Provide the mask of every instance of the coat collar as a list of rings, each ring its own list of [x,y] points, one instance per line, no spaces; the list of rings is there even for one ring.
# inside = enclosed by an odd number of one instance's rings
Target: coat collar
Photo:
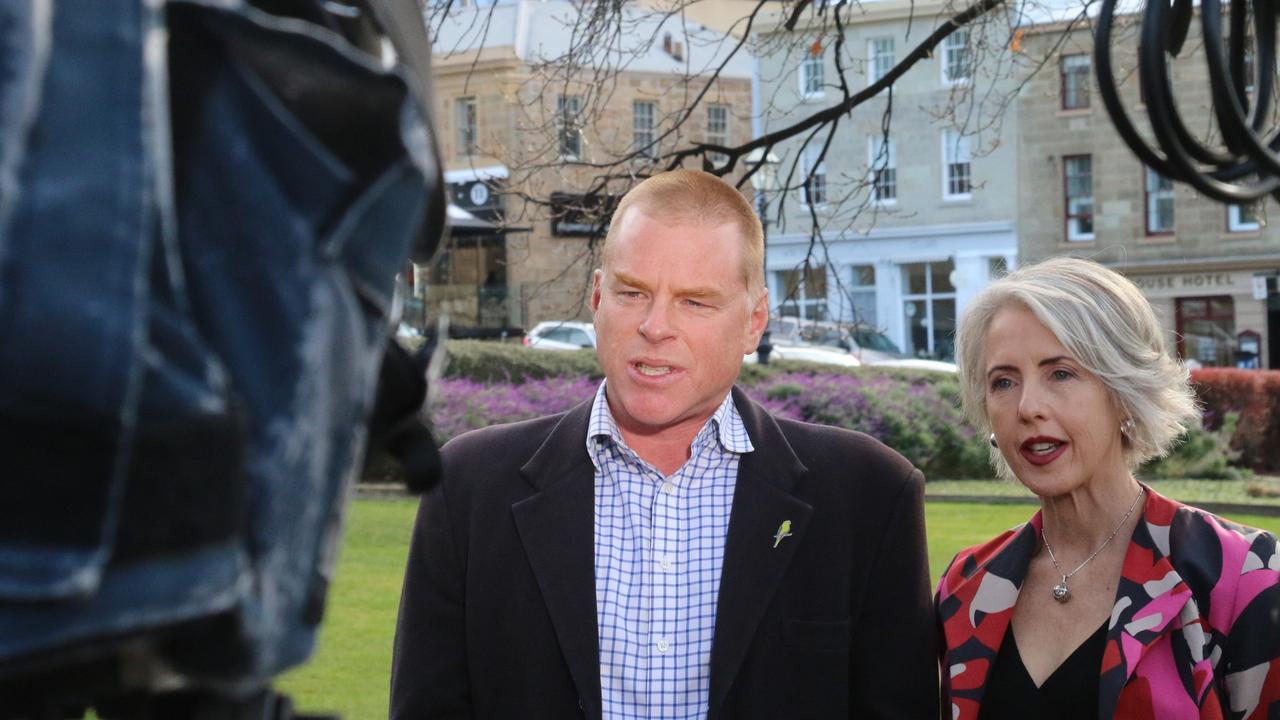
[[[956,718],[977,718],[991,669],[1007,631],[1019,593],[1032,558],[1041,543],[1042,519],[1038,511],[1029,522],[1005,533],[985,545],[961,552],[946,571],[938,589],[937,608],[947,649],[943,661],[943,678]],[[1191,592],[1169,561],[1169,529],[1179,504],[1148,489],[1142,516],[1133,533],[1127,549],[1109,625],[1100,677],[1099,718],[1113,717],[1123,689],[1148,651],[1169,629],[1191,599]]]
[[[594,469],[584,446],[592,402],[586,401],[565,414],[520,472],[536,493],[511,505],[515,522],[588,719],[602,717],[597,616],[594,576]],[[806,470],[773,418],[735,386],[731,395],[755,450],[741,457],[727,536],[711,658],[709,718],[717,718],[749,648],[760,621],[808,527],[813,508],[789,493]],[[790,522],[790,537],[775,547],[774,537],[785,520]]]

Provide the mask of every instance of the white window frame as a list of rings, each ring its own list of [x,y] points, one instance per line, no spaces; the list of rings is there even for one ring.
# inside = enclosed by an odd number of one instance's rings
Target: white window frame
[[[1144,166],[1145,235],[1151,236],[1173,235],[1176,231],[1176,197],[1175,188],[1172,180],[1161,175],[1149,167]],[[1166,228],[1155,226],[1159,216],[1160,200],[1166,200],[1171,204],[1170,225]]]
[[[802,205],[807,206],[822,207],[827,204],[827,179],[826,159],[824,158],[819,162],[817,161],[822,152],[822,144],[810,144],[803,149],[802,162],[803,177],[800,192],[800,200]],[[810,190],[816,197],[814,202],[810,202]],[[810,178],[811,169],[814,177]]]
[[[1090,221],[1096,221],[1094,206],[1092,154],[1076,154],[1063,157],[1063,174],[1064,220],[1066,228],[1066,239],[1071,242],[1085,242],[1095,240],[1096,224],[1092,225],[1094,231],[1086,233],[1079,230],[1078,225],[1072,221],[1084,214],[1077,209],[1087,204]],[[1071,196],[1071,174],[1068,168],[1069,161],[1087,158],[1089,163],[1089,192],[1087,196],[1082,195],[1077,197]]]
[[[826,294],[810,297],[807,293],[807,279],[804,266],[793,267],[774,271],[775,287],[779,289],[779,297],[774,310],[779,316],[797,318],[802,321],[824,321],[829,319],[831,308]],[[798,273],[796,294],[793,298],[788,296],[784,273],[793,272]],[[809,271],[823,274],[827,292],[832,286],[826,264],[810,266]],[[782,311],[792,305],[797,311],[798,315],[784,315]]]
[[[969,136],[952,129],[942,131],[942,185],[943,199],[947,201],[961,201],[971,199],[973,184],[973,161],[972,150]],[[964,166],[964,192],[952,192],[952,166]]]
[[[877,267],[872,263],[854,263],[847,266],[848,279],[847,292],[849,296],[851,320],[856,324],[872,328],[878,328],[878,315],[876,285]],[[874,316],[870,318],[859,318],[854,295],[870,296],[871,300],[868,304]],[[871,268],[872,280],[871,284],[860,284],[857,270],[860,266]]]
[[[578,119],[581,113],[581,96],[573,95],[561,95],[557,97],[556,118],[556,137],[558,156],[564,160],[577,160],[581,157],[583,141],[581,129],[578,125]],[[572,132],[574,148],[570,149],[566,142],[570,136]],[[569,122],[573,122],[573,128],[567,127]]]
[[[949,300],[956,302],[957,324],[959,312],[956,289],[934,292],[932,265],[948,262],[945,260],[940,262],[930,261],[902,263],[898,265],[902,278],[904,291],[909,287],[906,274],[908,265],[924,265],[924,275],[926,283],[925,293],[915,293],[903,292],[899,306],[900,317],[904,320],[902,341],[898,346],[905,348],[913,343],[906,342],[910,329],[909,324],[905,322],[906,317],[905,308],[911,301],[924,301],[926,316],[927,355],[934,358],[936,351],[936,342],[934,322],[934,307],[936,301]],[[955,269],[955,260],[951,258],[953,270]],[[913,347],[913,353],[918,349]]]
[[[1254,220],[1250,222],[1242,220],[1241,211],[1243,206],[1240,204],[1231,204],[1227,206],[1228,228],[1229,232],[1252,232],[1259,231],[1263,225],[1259,206],[1263,200],[1259,199],[1249,203],[1255,206],[1254,216]]]
[[[1060,80],[1061,86],[1060,109],[1069,111],[1076,110],[1086,110],[1091,108],[1092,96],[1091,80],[1092,74],[1092,59],[1088,53],[1071,53],[1060,56]],[[1068,95],[1072,88],[1071,82],[1073,78],[1081,84],[1074,88],[1078,102],[1082,100],[1082,104],[1068,106]]]
[[[971,50],[968,46],[970,35],[968,28],[960,28],[953,32],[944,39],[942,53],[940,54],[942,79],[945,86],[967,83],[972,79],[974,68],[973,55]],[[953,65],[966,70],[966,74],[962,76],[953,76],[951,72]]]
[[[633,151],[637,152],[646,157],[656,157],[657,149],[654,145],[657,109],[655,101],[635,100],[633,104]]]
[[[709,144],[728,146],[730,138],[730,109],[728,105],[720,104],[710,104],[707,108],[707,132],[706,137]],[[709,160],[718,167],[728,162],[728,156],[722,153],[712,153]]]
[[[807,49],[806,54],[801,61],[798,72],[799,89],[802,100],[818,100],[825,97],[825,72],[824,61],[825,51],[821,51],[815,56]]]
[[[456,153],[457,157],[469,157],[475,154],[478,138],[478,108],[475,96],[457,97],[454,110]]]
[[[883,134],[876,133],[868,137],[868,170],[872,201],[881,206],[897,205],[898,187],[896,175],[896,142],[891,136],[888,140],[887,155],[881,160],[881,148],[885,139]],[[884,177],[888,178],[885,184],[890,189],[892,194],[887,197],[881,197],[881,189],[880,180]],[[878,174],[882,172],[886,173],[885,177]]]
[[[868,40],[868,86],[882,79],[893,67],[896,59],[894,38],[890,36],[872,38]]]

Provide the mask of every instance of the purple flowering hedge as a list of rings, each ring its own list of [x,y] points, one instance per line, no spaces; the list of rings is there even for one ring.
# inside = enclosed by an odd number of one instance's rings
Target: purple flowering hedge
[[[847,371],[809,364],[783,363],[766,368],[748,365],[739,381],[748,394],[778,416],[863,431],[895,448],[932,478],[978,478],[990,476],[985,442],[965,423],[958,408],[959,388],[952,376],[931,372],[855,370]],[[516,379],[507,379],[476,361],[473,352],[464,365],[466,374],[483,378],[462,377],[453,372],[437,383],[429,415],[437,440],[442,443],[466,430],[564,411],[591,397],[598,384],[599,371],[544,378],[534,371]],[[518,348],[523,362],[518,368],[528,367],[530,349]],[[550,361],[561,364],[567,359],[563,353],[551,353]]]

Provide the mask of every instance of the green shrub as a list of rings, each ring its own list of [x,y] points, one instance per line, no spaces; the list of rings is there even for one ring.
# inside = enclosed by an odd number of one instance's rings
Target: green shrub
[[[1203,479],[1237,480],[1250,476],[1250,471],[1232,466],[1240,457],[1240,452],[1231,448],[1231,440],[1237,430],[1239,414],[1229,413],[1224,416],[1220,429],[1193,428],[1183,435],[1175,449],[1167,456],[1149,463],[1140,470],[1140,474],[1146,477],[1166,479],[1198,478]]]
[[[481,382],[517,382],[555,377],[587,377],[599,380],[603,375],[594,350],[550,350],[530,348],[517,344],[467,340],[449,340],[447,347],[449,361],[444,376]]]

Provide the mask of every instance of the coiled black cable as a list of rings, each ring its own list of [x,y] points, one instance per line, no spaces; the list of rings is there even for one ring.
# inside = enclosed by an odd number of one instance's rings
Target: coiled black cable
[[[1136,130],[1119,97],[1111,51],[1118,0],[1103,0],[1096,27],[1095,58],[1099,91],[1105,107],[1122,139],[1148,167],[1166,177],[1188,183],[1207,196],[1226,203],[1246,203],[1267,194],[1280,194],[1280,130],[1266,127],[1272,108],[1276,49],[1275,6],[1266,0],[1231,0],[1225,54],[1223,47],[1222,9],[1220,0],[1200,0],[1200,19],[1214,116],[1221,134],[1221,148],[1198,141],[1188,130],[1175,104],[1169,62],[1182,53],[1195,12],[1191,0],[1149,0],[1142,14],[1138,56],[1139,78],[1156,147],[1146,141]],[[1248,17],[1252,15],[1255,78],[1245,78],[1250,43]],[[1251,101],[1247,87],[1252,79],[1257,90]]]

